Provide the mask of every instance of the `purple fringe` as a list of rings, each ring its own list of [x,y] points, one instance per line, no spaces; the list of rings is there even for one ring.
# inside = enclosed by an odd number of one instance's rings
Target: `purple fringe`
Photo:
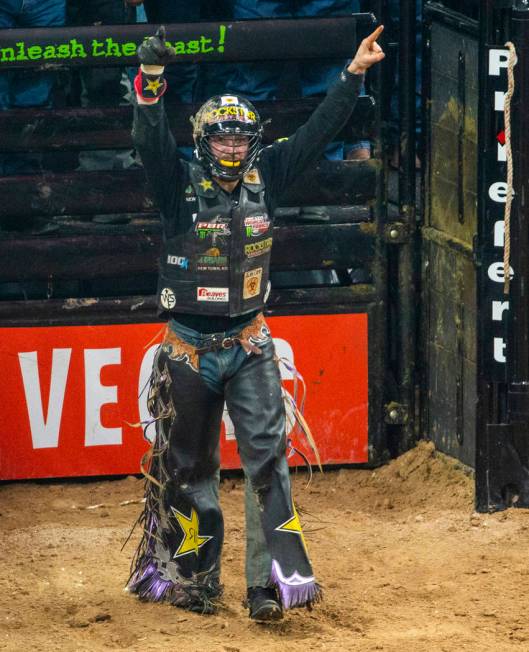
[[[219,600],[223,592],[223,587],[218,583],[213,582],[202,584],[198,583],[180,584],[162,578],[155,562],[150,555],[144,555],[141,562],[131,576],[127,584],[128,591],[137,594],[140,600],[152,602],[165,602],[200,614],[211,614],[216,612]]]
[[[141,600],[155,602],[164,601],[169,591],[175,586],[172,582],[162,579],[156,566],[153,561],[149,561],[132,575],[128,583],[127,587],[129,591],[138,595]]]
[[[322,589],[313,577],[302,577],[297,572],[285,579],[278,561],[272,560],[271,583],[277,587],[280,595],[282,606],[286,609],[305,606],[310,608],[315,603],[321,601],[322,597]]]

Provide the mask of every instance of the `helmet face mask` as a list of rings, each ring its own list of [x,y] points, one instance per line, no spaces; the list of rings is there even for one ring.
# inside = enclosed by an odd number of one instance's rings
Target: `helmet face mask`
[[[225,180],[233,180],[240,179],[252,166],[258,155],[261,148],[262,126],[259,116],[250,102],[238,96],[215,96],[209,100],[201,107],[192,121],[194,126],[193,133],[197,156],[201,163],[210,169],[212,175]],[[239,159],[236,155],[238,146],[232,146],[232,152],[224,157],[214,145],[221,137],[227,141],[236,142],[240,136],[247,136],[247,149],[245,155]]]

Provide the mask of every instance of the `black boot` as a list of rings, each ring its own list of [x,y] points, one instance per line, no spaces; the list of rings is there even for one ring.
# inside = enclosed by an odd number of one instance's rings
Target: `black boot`
[[[279,621],[283,616],[282,608],[275,589],[271,587],[250,587],[247,591],[247,605],[250,611],[249,615],[251,619],[261,622]]]

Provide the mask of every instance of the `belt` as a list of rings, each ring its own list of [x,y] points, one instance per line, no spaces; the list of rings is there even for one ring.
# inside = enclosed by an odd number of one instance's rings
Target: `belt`
[[[204,346],[195,348],[198,355],[203,354],[224,349],[229,349],[233,348],[237,344],[241,344],[241,338],[236,336],[224,337],[214,334],[210,339]]]
[[[207,338],[203,346],[196,347],[184,341],[168,327],[166,330],[162,346],[172,360],[184,361],[191,366],[194,371],[199,372],[199,356],[211,352],[230,349],[237,345],[242,346],[246,353],[262,354],[259,344],[263,344],[271,336],[263,316],[260,312],[240,333],[226,337],[224,333],[213,334]]]

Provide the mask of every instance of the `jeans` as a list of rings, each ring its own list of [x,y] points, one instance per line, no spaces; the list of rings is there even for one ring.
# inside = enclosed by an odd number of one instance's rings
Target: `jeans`
[[[55,77],[53,73],[46,73],[24,70],[22,71],[12,71],[0,74],[0,110],[18,107],[49,106],[51,102],[51,93]],[[3,0],[0,4],[0,29],[60,26],[65,24],[65,0]]]
[[[267,548],[261,524],[256,496],[252,489],[248,476],[245,475],[245,507],[246,529],[246,579],[248,587],[261,586],[266,586],[269,579],[271,563],[271,558]],[[240,345],[229,349],[206,353],[200,356],[200,374],[208,386],[217,393],[223,395],[225,382],[236,374],[249,357]],[[180,324],[176,320],[171,320],[170,327],[181,339],[198,348],[204,345],[210,336],[201,334],[194,330]],[[245,323],[225,332],[224,336],[229,337],[237,334],[245,327]],[[211,479],[215,486],[217,493],[220,474],[216,473]]]

